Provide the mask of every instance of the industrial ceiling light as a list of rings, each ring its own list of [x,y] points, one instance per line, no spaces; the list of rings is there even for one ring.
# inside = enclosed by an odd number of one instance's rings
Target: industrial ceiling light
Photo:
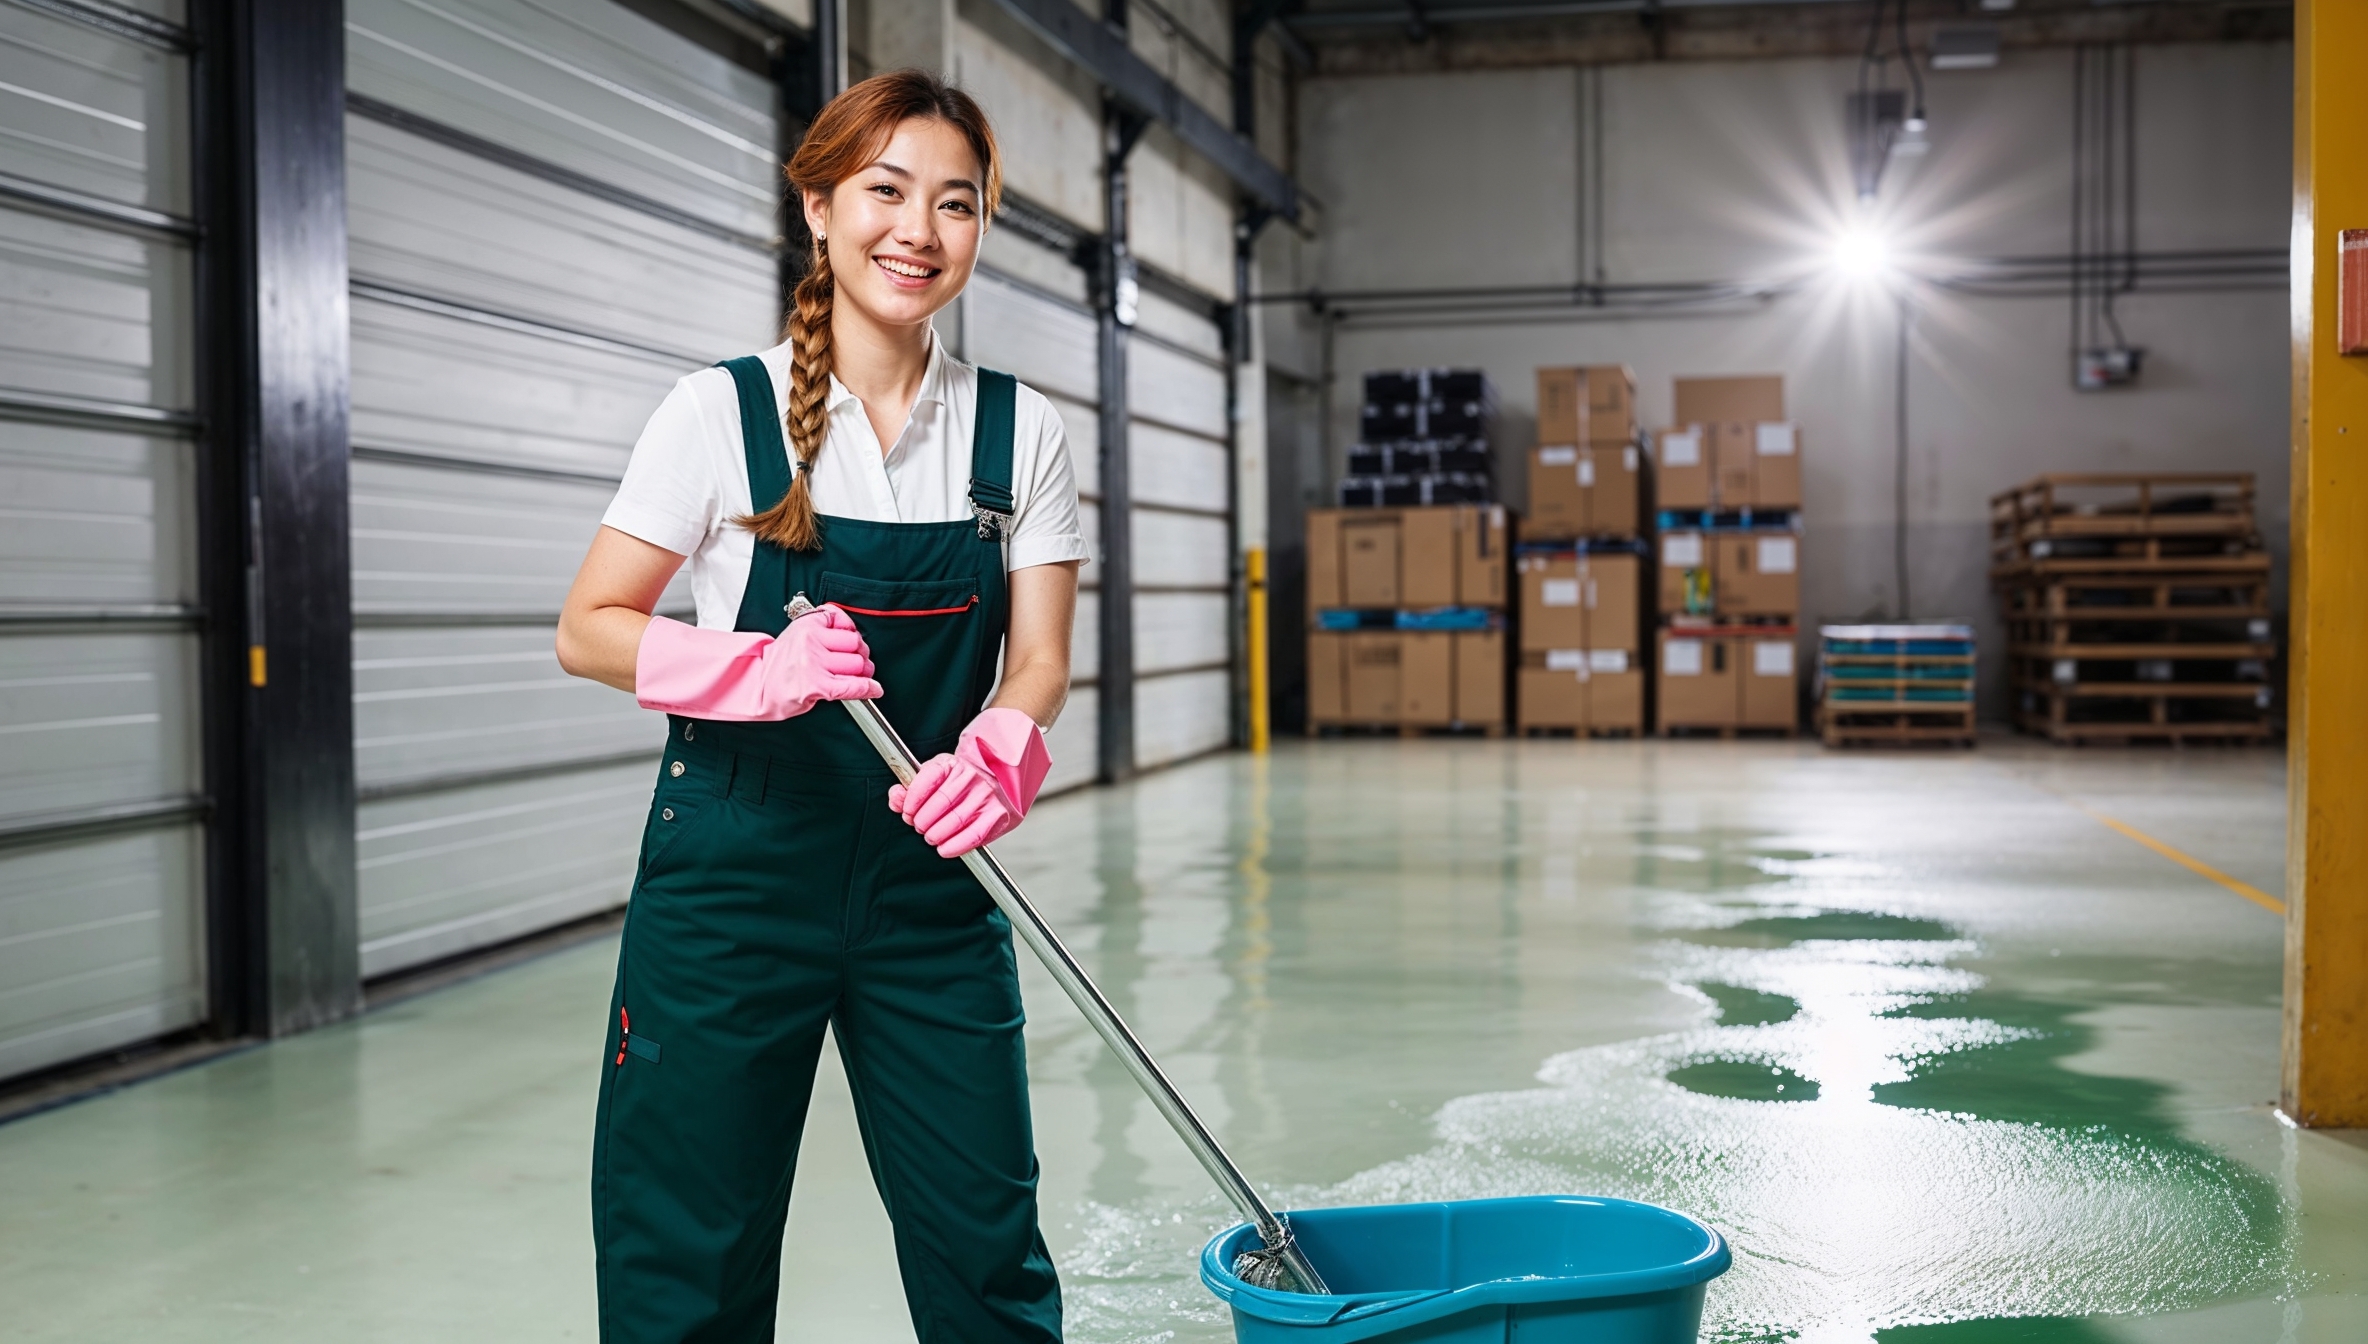
[[[1862,224],[1847,229],[1835,239],[1829,254],[1829,260],[1837,272],[1850,280],[1867,281],[1885,278],[1892,269],[1891,249],[1887,238],[1879,229]]]

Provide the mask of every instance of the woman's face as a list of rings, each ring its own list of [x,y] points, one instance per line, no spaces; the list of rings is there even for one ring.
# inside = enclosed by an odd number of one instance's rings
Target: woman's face
[[[973,270],[984,226],[981,214],[983,167],[960,131],[943,121],[915,119],[903,121],[875,160],[827,194],[808,193],[804,206],[809,228],[825,238],[836,289],[835,302],[852,303],[884,326],[923,324],[961,292]]]

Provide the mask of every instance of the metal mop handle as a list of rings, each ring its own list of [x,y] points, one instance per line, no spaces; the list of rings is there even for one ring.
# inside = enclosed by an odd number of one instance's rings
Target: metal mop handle
[[[1226,1154],[1148,1052],[1033,905],[985,846],[964,853],[963,861],[1083,1015],[1123,1063],[1187,1147],[1246,1219],[1254,1224],[1268,1251],[1282,1259],[1308,1293],[1330,1292],[1280,1219]],[[873,700],[849,699],[841,702],[900,783],[910,784],[920,764]],[[801,593],[788,609],[793,619],[814,609]]]

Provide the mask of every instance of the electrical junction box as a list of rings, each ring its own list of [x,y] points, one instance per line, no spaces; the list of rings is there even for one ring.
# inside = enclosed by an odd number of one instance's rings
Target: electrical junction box
[[[2081,391],[2101,390],[2127,385],[2135,381],[2140,371],[2144,354],[2143,348],[2127,347],[2107,347],[2081,350],[2076,358],[2075,385]]]

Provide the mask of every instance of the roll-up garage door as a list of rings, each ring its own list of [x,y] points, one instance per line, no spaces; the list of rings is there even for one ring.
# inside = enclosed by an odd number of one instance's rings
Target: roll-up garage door
[[[205,1012],[195,501],[189,176],[190,66],[175,39],[137,40],[142,24],[78,22],[75,11],[0,6],[0,1077],[15,1075],[199,1023]]]
[[[376,976],[612,907],[625,898],[664,723],[621,693],[563,675],[551,651],[558,608],[645,419],[681,373],[777,339],[779,142],[775,87],[765,78],[608,0],[348,0],[350,225],[353,286],[353,579],[362,973]],[[661,607],[681,615],[689,601],[680,579]]]
[[[1128,356],[1129,458],[1133,529],[1136,762],[1148,768],[1223,747],[1232,736],[1231,503],[1227,371],[1221,330],[1208,315],[1146,290],[1142,297]]]
[[[957,344],[966,361],[1008,372],[1047,397],[1061,415],[1081,494],[1081,516],[1090,546],[1098,547],[1098,368],[1096,320],[1086,298],[1086,277],[1065,258],[1006,229],[990,232],[986,257],[1007,257],[1012,271],[992,270],[982,263],[963,297]],[[1072,645],[1072,690],[1066,707],[1046,740],[1054,764],[1045,788],[1060,789],[1090,782],[1098,771],[1098,567],[1089,563],[1081,570],[1081,589]]]

